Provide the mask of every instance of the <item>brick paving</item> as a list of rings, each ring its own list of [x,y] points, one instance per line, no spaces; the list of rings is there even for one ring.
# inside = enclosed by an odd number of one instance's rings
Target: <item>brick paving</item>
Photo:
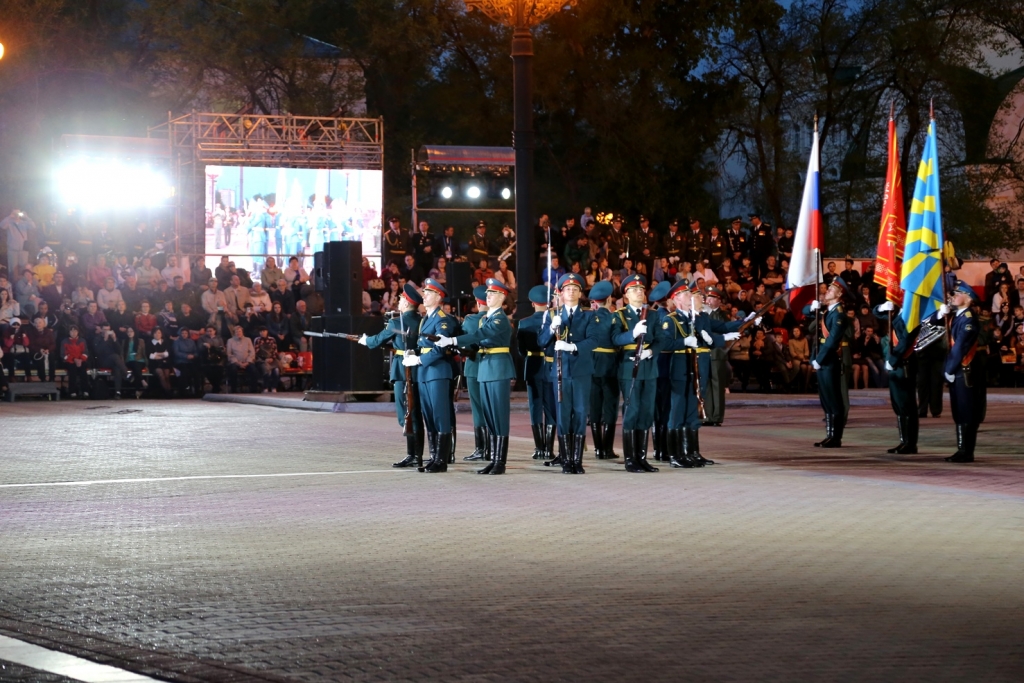
[[[940,462],[953,448],[949,414],[922,422],[922,456],[887,456],[896,435],[890,408],[854,408],[844,450],[823,453],[808,446],[822,433],[821,412],[809,406],[730,409],[726,428],[702,430],[703,453],[723,463],[710,468],[630,476],[618,464],[586,460],[587,476],[563,476],[531,460],[525,415],[515,414],[509,477],[478,477],[461,461],[450,474],[433,476],[389,469],[405,446],[390,415],[327,414],[240,405],[153,401],[98,404],[24,402],[0,409],[0,485],[110,479],[169,479],[76,486],[0,487],[0,632],[171,681],[336,681],[826,680],[1017,681],[1024,679],[1024,588],[1024,458],[1020,405],[992,404],[979,437],[978,464],[959,467]],[[0,668],[0,680],[51,680],[6,668]],[[462,434],[459,456],[469,452],[470,436]],[[226,478],[289,473],[301,476]]]

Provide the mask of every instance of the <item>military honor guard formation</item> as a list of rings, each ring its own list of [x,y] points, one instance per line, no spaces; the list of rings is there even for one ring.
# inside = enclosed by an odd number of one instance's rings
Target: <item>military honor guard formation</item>
[[[722,426],[725,417],[726,349],[775,302],[733,321],[716,314],[721,293],[712,285],[702,291],[693,284],[662,282],[648,291],[644,275],[632,275],[621,282],[622,306],[613,311],[611,282],[598,282],[583,301],[584,282],[577,273],[563,275],[553,288],[538,284],[528,293],[534,312],[514,325],[509,313],[511,291],[493,277],[473,291],[478,310],[461,318],[444,310],[447,293],[443,285],[428,277],[421,288],[406,284],[397,314],[378,335],[363,335],[358,342],[371,348],[389,344],[393,350],[391,371],[398,422],[406,437],[406,457],[392,466],[440,474],[456,461],[456,403],[464,379],[473,420],[474,450],[462,460],[484,464],[477,474],[498,475],[507,473],[512,386],[518,381],[525,388],[534,443],[533,458],[566,474],[583,474],[588,424],[594,460],[619,460],[614,446],[617,427],[621,428],[621,456],[626,473],[658,473],[651,460],[682,470],[715,464],[701,452],[700,431],[703,426]],[[984,374],[971,370],[978,343],[978,326],[970,307],[978,297],[967,283],[949,279],[950,298],[909,335],[892,301],[876,306],[875,315],[892,321],[884,347],[899,441],[888,453],[918,453],[917,353],[922,347],[920,333],[949,334],[949,350],[945,367],[956,428],[956,452],[945,460],[958,463],[973,462],[978,427],[985,410]],[[813,446],[828,449],[842,447],[850,406],[843,379],[848,320],[843,304],[851,299],[850,287],[838,276],[802,311],[818,330],[813,362],[824,419],[826,437]]]

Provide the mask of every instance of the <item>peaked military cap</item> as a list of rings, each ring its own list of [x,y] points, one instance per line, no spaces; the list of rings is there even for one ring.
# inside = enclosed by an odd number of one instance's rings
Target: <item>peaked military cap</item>
[[[656,302],[664,300],[667,296],[671,288],[671,284],[667,280],[663,280],[656,285],[651,291],[648,297],[650,302]]]
[[[509,288],[501,281],[495,278],[490,278],[486,279],[485,296],[487,291],[494,291],[499,292],[507,296],[510,292]]]
[[[646,281],[643,275],[639,274],[633,274],[624,279],[621,283],[621,288],[623,292],[632,287],[639,287],[646,290]]]
[[[428,277],[424,281],[423,286],[423,290],[430,290],[440,294],[443,297],[447,297],[446,289],[437,280]]]
[[[403,296],[414,305],[420,305],[424,302],[420,293],[412,283],[406,283],[403,288]]]
[[[546,286],[542,285],[537,285],[530,289],[528,296],[532,304],[548,304],[548,290]]]
[[[974,289],[969,284],[962,280],[958,280],[954,291],[966,294],[970,297],[973,303],[979,303],[980,299]]]
[[[840,277],[836,276],[830,285],[837,287],[842,291],[844,295],[852,297],[853,295],[852,291],[847,283]]]
[[[576,273],[567,273],[558,280],[557,287],[560,290],[568,285],[576,285],[582,290],[584,287],[584,282],[582,277]]]
[[[486,293],[489,288],[483,285],[479,285],[473,289],[473,295],[475,299],[479,302],[486,303]]]
[[[680,291],[683,290],[689,291],[690,287],[689,283],[684,280],[680,280],[673,284],[666,295],[670,298]]]
[[[611,282],[606,280],[595,283],[589,294],[589,299],[592,301],[602,302],[608,299],[612,295],[614,288]]]

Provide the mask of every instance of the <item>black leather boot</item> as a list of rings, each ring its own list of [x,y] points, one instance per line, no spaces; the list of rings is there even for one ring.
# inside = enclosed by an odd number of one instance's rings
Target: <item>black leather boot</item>
[[[449,459],[451,456],[453,445],[452,432],[437,434],[437,456],[426,465],[425,472],[432,473],[447,472]]]
[[[543,425],[533,424],[535,425],[531,425],[535,446],[535,450],[533,454],[533,459],[545,459],[545,442]]]
[[[420,472],[426,471],[426,468],[434,464],[437,458],[438,444],[438,433],[434,432],[427,432],[427,439],[429,458],[426,464],[419,467]]]
[[[415,433],[406,436],[407,446],[407,454],[404,460],[391,464],[393,468],[403,468],[412,467],[417,465],[416,445],[417,440]]]
[[[970,426],[963,424],[956,424],[956,430],[958,450],[951,456],[944,459],[948,462],[955,463],[969,463],[974,461],[973,446],[970,439]]]
[[[488,441],[486,450],[490,456],[490,462],[483,468],[477,471],[478,474],[491,474],[496,465],[497,453],[498,452],[496,440],[498,437],[492,435],[488,435]]]
[[[699,429],[691,429],[691,457],[701,464],[700,466],[714,465],[715,461],[703,457],[700,452],[699,435]]]
[[[664,458],[664,445],[662,429],[661,425],[656,423],[653,428],[654,436],[654,460],[661,462]]]
[[[470,455],[463,458],[464,461],[473,461],[485,459],[486,447],[486,437],[485,428],[481,427],[474,427],[474,450]]]
[[[827,445],[834,439],[834,432],[835,416],[831,414],[825,414],[826,432],[826,438],[819,442],[814,443],[814,447],[828,447]]]
[[[508,453],[509,440],[509,436],[499,436],[493,437],[497,455],[493,458],[494,467],[489,474],[493,475],[500,475],[505,473]]]
[[[554,453],[555,435],[555,425],[547,425],[545,428],[545,459],[552,460],[556,457]],[[551,463],[544,463],[547,465]]]
[[[622,438],[623,450],[623,455],[626,471],[635,473],[646,472],[643,468],[638,465],[636,461],[636,449],[635,436],[637,432],[633,430],[623,430]]]
[[[446,460],[446,464],[454,464],[456,457],[455,455],[457,443],[457,434],[453,419],[451,431],[449,432],[451,444]]]
[[[572,455],[573,467],[573,474],[586,474],[582,462],[583,452],[585,448],[585,434],[574,434]]]
[[[637,430],[637,441],[640,447],[637,449],[636,464],[646,472],[657,472],[658,468],[648,463],[647,458],[648,439],[649,431],[645,430]],[[657,443],[657,433],[655,440]]]
[[[683,438],[683,429],[669,429],[666,436],[667,444],[667,454],[672,468],[688,468],[693,466],[685,457],[682,444]]]
[[[903,453],[907,443],[905,425],[906,418],[900,415],[897,415],[897,424],[900,443],[896,446],[887,450],[886,452],[892,454]]]
[[[591,430],[594,446],[594,457],[599,460],[604,459],[603,446],[603,439],[601,434],[602,424],[598,422],[591,422]]]
[[[822,448],[840,448],[842,445],[842,440],[845,424],[845,418],[842,414],[833,415],[832,439],[827,443],[822,443]]]
[[[698,433],[697,429],[688,428],[684,428],[684,445],[686,449],[686,457],[692,463],[692,467],[704,467],[705,463],[704,459],[699,453],[699,447],[697,443]]]
[[[603,452],[606,459],[617,459],[618,455],[614,451],[614,444],[616,429],[616,423],[603,423],[603,431],[604,443]]]
[[[903,453],[908,454],[918,454],[918,448],[919,424],[919,418],[915,412],[910,415],[905,417],[905,432],[907,443]]]
[[[574,474],[573,456],[573,452],[576,436],[575,434],[569,434],[564,436],[560,435],[559,440],[560,452],[559,456],[561,463],[563,474]]]

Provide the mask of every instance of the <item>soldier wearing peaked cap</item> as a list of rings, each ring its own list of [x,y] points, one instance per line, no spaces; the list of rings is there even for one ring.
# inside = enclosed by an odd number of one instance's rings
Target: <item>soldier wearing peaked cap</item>
[[[486,235],[486,223],[482,220],[475,225],[475,233],[469,238],[469,245],[471,262],[476,266],[482,260],[489,259],[489,255],[491,250],[491,245]]]
[[[547,313],[548,303],[547,297],[548,291],[544,285],[536,285],[529,291],[528,296],[534,310],[533,314],[520,320],[518,324],[517,345],[524,367],[524,380],[526,384],[531,427],[535,446],[533,459],[550,459],[555,435],[555,417],[553,400],[549,400],[548,375],[544,348],[537,342],[541,324]]]
[[[458,334],[459,326],[456,320],[441,309],[441,304],[447,295],[444,287],[432,278],[425,278],[422,292],[423,304],[426,309],[426,315],[420,326],[418,342],[419,355],[405,355],[403,365],[419,367],[417,378],[431,459],[422,470],[431,473],[446,472],[448,463],[454,452],[453,398],[451,384],[453,376],[452,358],[449,349],[437,345],[431,338],[444,336],[449,337]]]
[[[900,444],[887,450],[888,453],[903,454],[917,454],[919,423],[916,396],[917,355],[915,351],[915,345],[920,331],[920,327],[909,333],[901,316],[900,308],[890,300],[872,309],[877,318],[890,321],[889,333],[882,341],[882,349],[886,359],[885,366],[888,373],[891,404],[896,414]]]
[[[544,319],[537,342],[546,348],[546,354],[556,359],[551,365],[549,380],[556,395],[556,418],[558,423],[559,444],[565,454],[562,463],[562,472],[568,474],[583,474],[582,457],[586,434],[587,416],[593,371],[593,350],[600,344],[601,326],[596,315],[581,308],[580,300],[584,284],[583,278],[575,273],[568,273],[560,278],[558,285],[563,304]],[[561,384],[561,401],[557,396],[559,384]]]
[[[658,373],[654,413],[654,460],[668,462],[667,447],[667,435],[669,416],[671,408],[671,383],[669,378],[671,354],[662,347],[661,352],[657,355]],[[651,307],[648,312],[648,329],[661,328],[662,323],[669,313],[666,303],[668,293],[672,284],[666,280],[659,283],[653,288],[648,296],[648,301]]]
[[[478,377],[480,400],[489,442],[490,463],[477,474],[501,475],[505,473],[508,453],[510,424],[510,403],[511,383],[515,375],[510,346],[512,333],[512,326],[503,309],[504,303],[510,292],[503,282],[490,277],[486,282],[486,311],[470,326],[463,325],[463,332],[456,337],[442,335],[436,344],[441,347],[477,345],[478,349]]]
[[[827,288],[823,302],[814,299],[804,310],[804,316],[813,316],[816,310],[824,308],[819,324],[817,352],[812,359],[812,366],[817,375],[820,401],[825,414],[826,438],[813,444],[817,447],[830,448],[841,448],[846,419],[841,384],[843,369],[842,353],[846,329],[849,324],[842,305],[843,299],[850,294],[848,286],[840,277],[836,277]]]
[[[474,430],[474,451],[462,460],[471,461],[489,459],[487,430],[480,395],[480,389],[478,381],[478,348],[475,344],[462,349],[463,361],[463,375],[469,397]],[[465,316],[462,322],[462,327],[467,330],[475,329],[481,317],[486,314],[486,286],[480,285],[472,290],[478,307],[478,311]]]
[[[706,392],[706,425],[721,426],[724,419],[725,407],[725,389],[729,382],[729,367],[727,361],[727,352],[724,348],[712,348],[710,352],[710,372]],[[732,320],[720,307],[723,296],[720,288],[714,284],[706,288],[704,300],[704,308],[712,322],[712,331],[723,335],[737,332],[742,325],[743,321]],[[752,313],[748,318],[754,317]]]
[[[948,463],[973,463],[978,429],[982,420],[986,396],[984,368],[976,357],[981,326],[970,307],[980,301],[970,284],[959,280],[950,295],[950,305],[943,304],[929,319],[933,322],[942,322],[942,318],[952,316],[949,333],[950,343],[944,369],[945,380],[949,383],[950,400],[953,418],[956,427],[957,451],[945,459]]]
[[[619,393],[618,370],[618,353],[611,341],[612,321],[615,315],[608,307],[614,288],[610,281],[601,281],[594,284],[589,294],[592,309],[595,313],[596,320],[601,329],[600,340],[594,351],[594,369],[591,381],[591,394],[589,416],[596,459],[616,459],[613,447],[617,420]]]
[[[395,404],[399,426],[405,427],[405,417],[408,407],[405,369],[402,362],[407,353],[411,354],[415,352],[421,319],[417,309],[423,302],[421,295],[412,284],[406,284],[398,303],[399,317],[391,319],[380,333],[372,336],[361,335],[359,343],[370,348],[376,348],[388,342],[392,344],[394,351],[390,368],[390,378],[393,383]],[[416,382],[418,368],[412,366],[410,374],[413,382],[414,406],[411,412],[412,429],[407,436],[407,453],[406,458],[393,464],[393,467],[402,468],[422,465],[424,442],[423,419],[418,396],[419,392]]]

